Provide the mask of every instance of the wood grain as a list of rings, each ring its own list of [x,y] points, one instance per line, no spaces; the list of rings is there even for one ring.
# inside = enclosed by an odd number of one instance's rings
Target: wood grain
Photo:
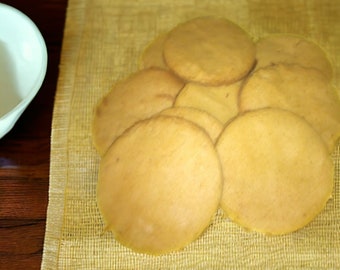
[[[1,2],[12,6],[22,11],[32,19],[40,30],[45,40],[48,51],[48,67],[45,80],[39,92],[15,126],[7,135],[0,140],[0,269],[40,269],[42,256],[48,198],[50,154],[50,144],[51,124],[54,100],[58,76],[58,70],[67,4],[67,0],[51,0],[47,1],[39,0],[6,0]]]

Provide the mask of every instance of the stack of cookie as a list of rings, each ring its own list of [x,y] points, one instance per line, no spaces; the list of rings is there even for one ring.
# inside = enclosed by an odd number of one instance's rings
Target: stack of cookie
[[[107,229],[113,232],[117,240],[136,251],[154,254],[162,254],[181,249],[199,237],[211,223],[216,212],[220,206],[230,219],[250,230],[277,235],[293,232],[305,226],[321,212],[332,193],[334,169],[330,155],[340,134],[340,109],[338,97],[332,85],[332,67],[325,54],[316,44],[295,35],[277,34],[264,38],[255,43],[245,31],[225,18],[200,17],[181,24],[170,31],[157,37],[145,50],[141,57],[142,70],[117,83],[96,107],[93,123],[93,142],[101,157],[97,195],[99,209],[103,216]]]

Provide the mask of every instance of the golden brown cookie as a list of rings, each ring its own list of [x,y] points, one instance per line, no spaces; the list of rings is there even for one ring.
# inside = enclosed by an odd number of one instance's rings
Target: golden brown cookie
[[[179,107],[191,107],[206,111],[217,119],[224,124],[232,118],[237,115],[238,111],[238,96],[242,81],[237,82],[229,85],[213,86],[208,86],[196,83],[187,83],[179,93],[176,98],[174,106]]]
[[[164,42],[167,37],[167,33],[163,33],[158,36],[146,47],[141,56],[141,64],[140,64],[142,69],[145,68],[156,67],[164,69],[168,69],[163,57],[163,48]]]
[[[124,80],[116,84],[112,89],[99,103],[95,110],[92,128],[93,141],[94,145],[100,154],[103,155],[107,149],[115,139],[118,136],[126,129],[139,120],[147,118],[173,105],[174,99],[184,84],[180,79],[171,73],[162,69],[150,68],[138,72],[130,76]]]
[[[333,164],[327,149],[320,136],[307,121],[293,113],[279,109],[260,109],[242,114],[227,125],[216,145],[225,179],[221,203],[221,207],[230,218],[247,229],[267,234],[277,235],[289,233],[302,228],[314,219],[325,206],[332,193],[333,183]]]
[[[103,158],[100,164],[97,192],[98,205],[105,222],[105,229],[111,231],[119,242],[135,251],[152,254],[162,254],[181,249],[199,237],[211,222],[218,208],[222,190],[222,178],[219,160],[213,144],[206,132],[191,122],[177,117],[157,116],[139,122],[124,132],[111,146]]]
[[[326,143],[330,152],[333,151],[335,145],[340,135],[340,103],[337,94],[332,86],[331,86],[327,77],[317,70],[312,68],[305,68],[298,65],[278,64],[260,69],[254,72],[247,80],[244,84],[240,94],[239,104],[241,111],[251,110],[266,107],[276,107],[289,110],[305,118],[319,133]]]
[[[160,113],[161,115],[176,116],[192,122],[196,124],[207,132],[211,138],[214,143],[220,134],[223,128],[223,124],[214,117],[205,111],[193,108],[187,107],[172,107],[167,109],[166,109]]]
[[[317,44],[297,35],[287,34],[273,34],[259,40],[256,44],[256,58],[257,62],[256,69],[258,69],[270,65],[279,63],[298,64],[304,67],[308,67],[315,68],[321,71],[327,78],[331,79],[333,75],[333,70],[330,62],[325,53]]]
[[[255,46],[253,42],[246,32],[238,26],[230,21],[223,18],[207,17],[199,17],[181,24],[174,28],[169,34],[164,44],[164,59],[168,66],[178,75],[188,81],[192,81],[210,85],[230,84],[246,76],[253,66],[255,61]]]

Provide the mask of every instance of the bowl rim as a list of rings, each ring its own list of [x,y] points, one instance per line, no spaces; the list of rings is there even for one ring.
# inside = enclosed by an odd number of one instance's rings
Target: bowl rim
[[[11,122],[15,123],[20,116],[28,105],[33,99],[39,91],[44,81],[46,75],[48,62],[48,56],[47,47],[44,39],[39,29],[35,23],[25,14],[21,11],[14,7],[0,2],[0,11],[5,9],[5,12],[8,12],[9,16],[20,16],[26,23],[34,32],[39,45],[42,57],[42,61],[40,71],[27,95],[17,104],[4,114],[0,117],[0,121],[5,121],[12,117],[14,118]],[[11,123],[8,123],[9,126]]]

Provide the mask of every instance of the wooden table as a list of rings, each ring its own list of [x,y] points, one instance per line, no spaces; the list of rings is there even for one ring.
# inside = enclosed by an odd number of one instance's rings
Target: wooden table
[[[50,154],[50,140],[52,113],[58,75],[58,68],[61,49],[66,10],[67,0],[5,0],[0,2],[16,7],[27,15],[36,23],[45,39],[48,50],[48,67],[45,80],[38,94],[19,120],[13,130],[0,140],[0,269],[40,269],[42,256],[48,198]]]

